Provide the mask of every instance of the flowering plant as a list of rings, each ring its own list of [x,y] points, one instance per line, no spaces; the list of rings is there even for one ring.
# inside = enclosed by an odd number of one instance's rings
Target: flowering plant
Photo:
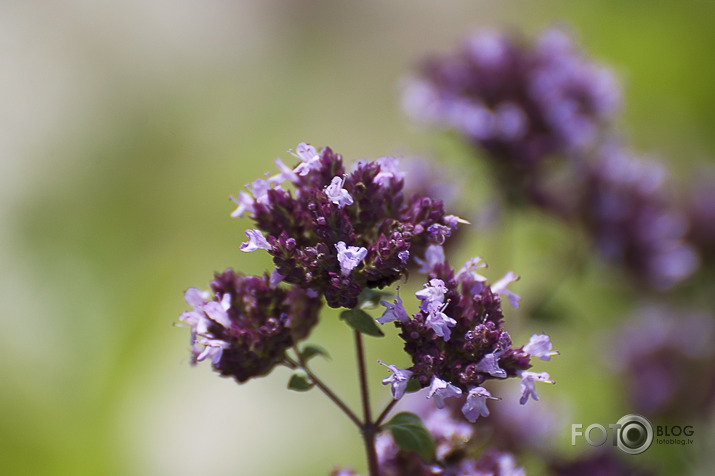
[[[502,296],[517,308],[520,298],[506,287],[519,277],[511,272],[491,285],[477,272],[487,264],[475,257],[456,272],[447,262],[443,246],[464,219],[445,213],[442,202],[420,193],[403,195],[404,177],[395,158],[383,157],[373,161],[358,161],[348,173],[340,156],[327,147],[320,151],[302,142],[293,153],[299,162],[291,168],[277,158],[278,173],[266,179],[258,179],[236,197],[235,217],[248,216],[256,225],[245,233],[249,239],[241,245],[242,252],[268,251],[276,268],[262,276],[245,276],[230,269],[216,275],[207,293],[191,287],[184,296],[191,309],[178,318],[191,330],[192,363],[209,359],[215,371],[240,383],[269,373],[277,364],[294,370],[288,387],[301,392],[317,386],[359,428],[364,439],[369,472],[373,476],[380,474],[386,458],[376,447],[376,436],[388,429],[400,451],[417,454],[421,462],[447,475],[456,463],[435,452],[435,437],[415,413],[403,412],[386,421],[396,402],[407,392],[425,388],[439,410],[445,407],[445,399],[460,399],[463,417],[471,423],[488,414],[487,400],[497,400],[483,384],[490,379],[520,378],[522,404],[537,397],[535,382],[552,382],[546,372],[530,372],[532,357],[548,361],[556,353],[547,335],[534,334],[526,345],[514,347],[507,331],[503,329]],[[352,328],[355,340],[363,412],[360,418],[308,366],[310,358],[325,352],[316,345],[299,345],[316,325],[323,301],[332,308],[345,308],[340,317]],[[363,335],[383,336],[380,325],[394,322],[413,366],[402,370],[391,364],[384,364],[392,374],[382,381],[391,388],[393,399],[373,418],[368,389]],[[426,283],[414,296],[420,301],[419,311],[410,317],[398,292],[395,302],[380,301],[386,310],[375,320],[364,309],[387,295],[379,290],[406,278],[411,267],[427,274]],[[487,464],[465,459],[459,465]]]

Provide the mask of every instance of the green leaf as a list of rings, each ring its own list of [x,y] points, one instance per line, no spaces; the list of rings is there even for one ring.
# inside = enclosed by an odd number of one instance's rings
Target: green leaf
[[[402,412],[397,414],[388,422],[384,426],[389,429],[397,445],[403,450],[416,452],[424,462],[430,462],[434,459],[435,453],[435,445],[433,437],[426,428],[418,416],[409,412]]]
[[[380,337],[384,336],[382,330],[378,327],[376,321],[371,316],[361,309],[353,309],[344,311],[340,314],[340,318],[346,321],[349,326],[360,332],[371,336]]]
[[[374,308],[378,306],[380,302],[384,298],[392,297],[392,293],[375,290],[376,289],[365,288],[361,293],[358,298],[358,303],[357,308],[359,309]]]
[[[288,384],[288,388],[295,391],[307,391],[311,389],[314,385],[310,380],[304,370],[298,369],[292,375],[290,379]]]
[[[316,356],[321,356],[327,359],[331,358],[330,357],[327,351],[322,347],[317,345],[311,344],[307,344],[300,351],[300,355],[303,362],[308,362],[312,358]]]

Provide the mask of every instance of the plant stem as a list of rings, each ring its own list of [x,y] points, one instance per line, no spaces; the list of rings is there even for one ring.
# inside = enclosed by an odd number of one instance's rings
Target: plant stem
[[[392,399],[386,406],[378,417],[375,421],[375,426],[378,427],[380,426],[388,414],[392,409],[398,401],[394,399]]]
[[[299,368],[305,371],[308,376],[315,385],[332,401],[338,406],[355,425],[362,429],[364,425],[353,411],[314,374],[300,358],[297,362],[286,355],[286,364],[292,368]]]
[[[377,425],[372,421],[369,397],[369,390],[367,384],[367,375],[364,356],[364,349],[362,339],[362,334],[356,330],[354,332],[357,357],[364,422],[361,428],[365,445],[368,463],[369,473],[370,476],[379,476],[379,469],[375,447],[375,438],[377,430]]]

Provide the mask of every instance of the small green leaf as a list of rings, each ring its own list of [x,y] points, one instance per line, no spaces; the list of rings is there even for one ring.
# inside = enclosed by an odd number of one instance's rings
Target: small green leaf
[[[352,309],[344,311],[340,314],[340,318],[346,321],[349,326],[360,332],[371,336],[380,337],[385,336],[381,329],[377,326],[376,322],[371,316],[361,309]]]
[[[310,380],[304,370],[298,369],[292,375],[290,379],[288,384],[288,388],[295,391],[307,391],[311,389],[314,385]]]
[[[358,298],[358,302],[357,309],[376,308],[382,299],[392,296],[392,293],[375,290],[376,289],[365,288],[361,293]]]
[[[316,356],[321,356],[327,359],[331,358],[330,357],[327,351],[322,347],[317,345],[311,344],[306,344],[300,352],[301,359],[305,362]]]
[[[418,416],[409,412],[401,412],[396,415],[388,422],[384,426],[389,429],[397,445],[403,450],[416,452],[424,462],[430,462],[434,459],[435,453],[435,445],[433,437],[426,428]]]

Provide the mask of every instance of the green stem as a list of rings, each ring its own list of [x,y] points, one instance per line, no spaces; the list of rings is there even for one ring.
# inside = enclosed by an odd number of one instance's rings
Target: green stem
[[[369,390],[367,384],[367,375],[364,356],[364,348],[362,340],[362,334],[358,331],[354,330],[358,366],[361,395],[364,419],[364,423],[361,427],[364,439],[369,471],[369,476],[379,476],[379,469],[375,445],[375,439],[377,432],[378,425],[372,421],[369,397]]]
[[[291,368],[299,368],[306,372],[311,381],[332,401],[335,403],[357,427],[363,429],[363,424],[354,412],[325,384],[310,370],[300,357],[299,357],[297,362],[286,355],[285,360],[286,365]],[[295,349],[297,355],[300,356],[299,352]]]

